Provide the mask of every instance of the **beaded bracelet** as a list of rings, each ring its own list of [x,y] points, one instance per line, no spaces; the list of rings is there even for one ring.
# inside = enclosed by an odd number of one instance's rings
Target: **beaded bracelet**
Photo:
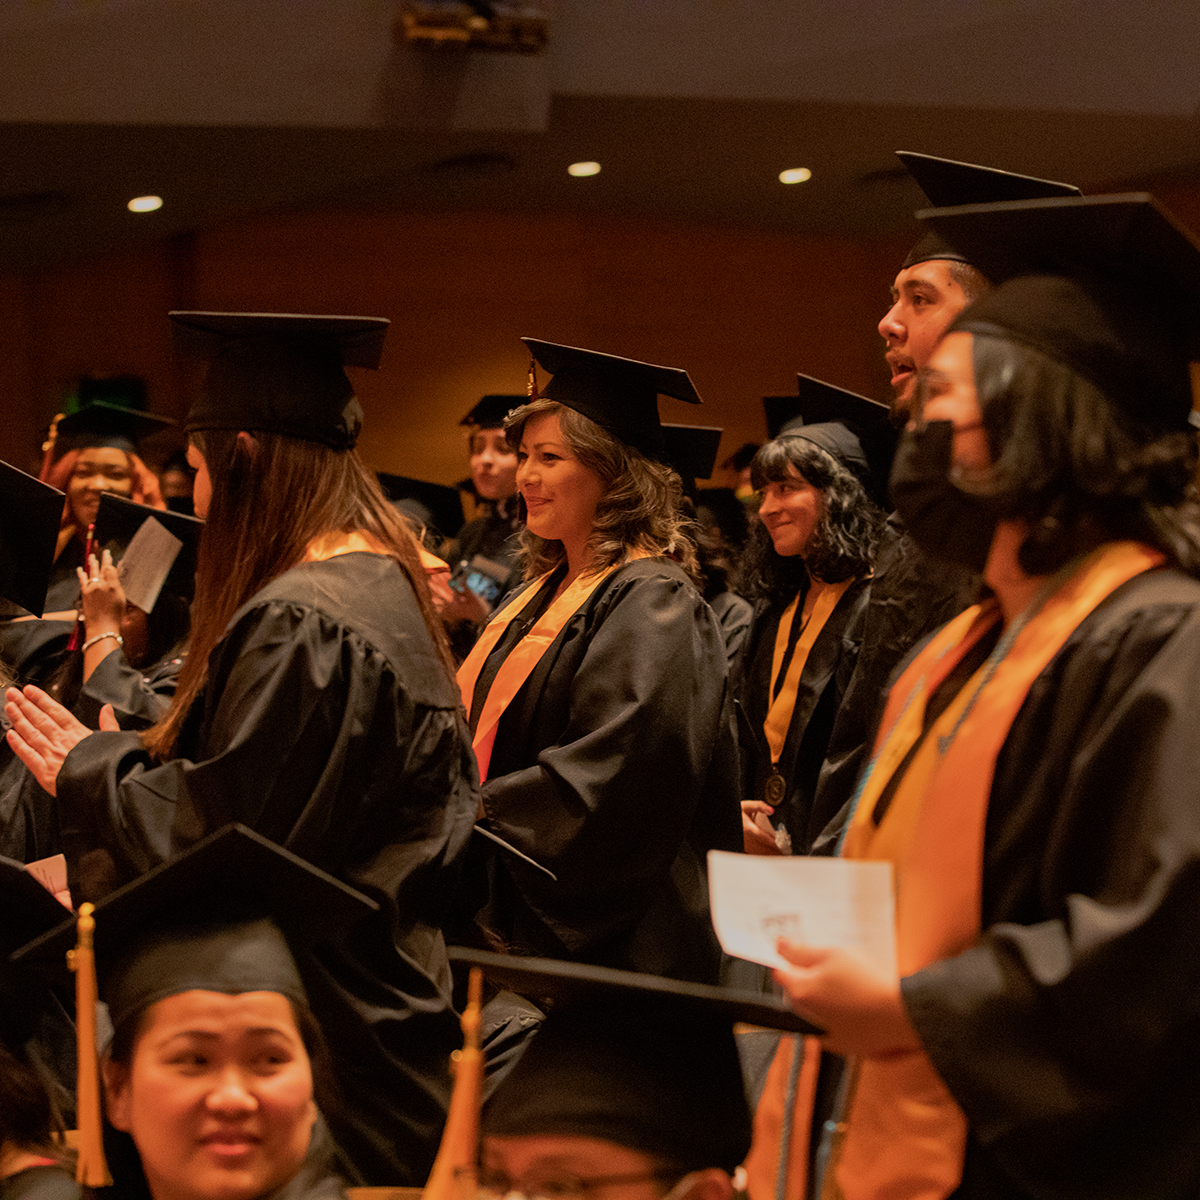
[[[123,648],[123,638],[120,634],[113,632],[103,632],[85,641],[82,646],[82,650],[86,652],[90,647],[105,639],[115,639],[118,646]]]

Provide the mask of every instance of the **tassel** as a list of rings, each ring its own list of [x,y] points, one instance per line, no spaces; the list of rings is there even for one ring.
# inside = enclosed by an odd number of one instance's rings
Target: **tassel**
[[[464,1193],[464,1178],[470,1191],[474,1188],[477,1164],[484,1061],[480,1046],[482,975],[480,968],[472,967],[469,978],[468,1003],[460,1019],[465,1041],[462,1049],[452,1056],[452,1068],[455,1080],[446,1124],[437,1156],[423,1194],[423,1200],[459,1200]]]
[[[79,1141],[76,1182],[88,1187],[110,1186],[112,1182],[103,1151],[98,1060],[96,1046],[96,1007],[98,996],[93,948],[94,906],[86,902],[80,905],[77,923],[78,939],[76,948],[68,953],[68,965],[76,976],[77,1075],[77,1118]]]
[[[54,460],[54,451],[57,438],[59,422],[63,419],[65,414],[57,413],[50,425],[46,439],[42,445],[43,457],[42,466],[38,477],[43,483],[48,480],[49,472]]]
[[[536,360],[531,359],[527,379],[527,391],[529,402],[533,402],[539,399],[540,395],[537,383],[536,365]]]

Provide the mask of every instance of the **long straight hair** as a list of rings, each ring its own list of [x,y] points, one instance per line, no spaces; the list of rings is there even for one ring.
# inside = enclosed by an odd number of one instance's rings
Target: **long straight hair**
[[[415,539],[354,451],[335,451],[321,444],[274,433],[258,433],[246,438],[233,431],[212,430],[191,435],[204,457],[213,491],[200,543],[190,648],[170,711],[142,737],[147,749],[162,760],[170,757],[187,713],[206,682],[208,659],[237,610],[268,583],[302,561],[310,543],[323,535],[362,532],[377,540],[397,563],[414,590],[425,625],[449,674],[454,671],[444,631],[436,613]]]

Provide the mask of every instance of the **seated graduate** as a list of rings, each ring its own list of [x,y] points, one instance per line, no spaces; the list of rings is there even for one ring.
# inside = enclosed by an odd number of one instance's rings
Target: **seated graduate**
[[[363,415],[344,366],[377,367],[387,326],[385,319],[261,314],[175,313],[180,348],[207,359],[207,375],[188,417],[197,513],[207,518],[200,546],[192,638],[167,716],[146,733],[92,732],[36,689],[8,693],[11,736],[44,788],[57,794],[73,888],[86,900],[155,866],[231,820],[242,820],[325,870],[380,899],[382,911],[315,961],[302,962],[314,1006],[348,1072],[345,1107],[332,1121],[339,1145],[366,1184],[420,1184],[433,1159],[450,1092],[448,1061],[459,1040],[441,932],[478,805],[476,777],[448,652],[414,539],[354,450]]]
[[[483,824],[535,864],[479,838],[471,845],[464,894],[467,939],[520,952],[716,981],[720,958],[707,907],[706,850],[740,848],[734,732],[728,700],[725,645],[713,616],[687,571],[695,559],[680,509],[680,478],[666,463],[657,394],[700,402],[686,372],[525,338],[538,362],[553,374],[542,395],[508,415],[507,430],[520,459],[516,479],[527,511],[524,588],[497,612],[457,674],[481,771]]]
[[[932,636],[895,680],[843,849],[844,856],[892,861],[896,870],[898,975],[883,975],[846,950],[781,942],[792,968],[776,972],[798,1011],[827,1028],[826,1049],[852,1056],[838,1112],[816,1112],[810,1128],[834,1130],[823,1178],[848,1200],[881,1196],[1165,1198],[1200,1192],[1200,1125],[1197,912],[1200,907],[1200,691],[1200,516],[1193,484],[1198,458],[1189,367],[1200,332],[1200,247],[1144,195],[979,206],[924,214],[1000,286],[958,316],[932,356],[893,466],[892,494],[911,534],[927,552],[980,569],[995,598],[969,609]],[[752,1197],[805,1195],[803,1146],[811,1123],[798,1114],[789,1132],[802,1160],[786,1183],[771,1171],[751,1178]],[[763,1128],[764,1166],[779,1163]]]
[[[37,973],[8,963],[9,955],[25,943],[57,927],[71,914],[21,863],[0,858],[0,1200],[78,1200],[80,1190],[66,1156],[54,1140],[73,1118],[74,1028],[67,1011],[52,988]]]
[[[454,958],[480,964],[490,982],[548,999],[549,1014],[482,1113],[479,1196],[494,1200],[516,1193],[531,1200],[582,1200],[600,1193],[615,1200],[730,1200],[734,1176],[750,1144],[750,1119],[733,1030],[735,1020],[799,1031],[811,1029],[774,998],[586,965],[454,951]]]
[[[832,814],[813,810],[818,780],[833,725],[856,665],[870,593],[871,568],[884,517],[875,500],[882,495],[894,443],[887,406],[801,374],[796,397],[769,397],[765,403],[772,440],[757,451],[750,474],[762,504],[741,566],[748,596],[755,601],[754,618],[736,676],[742,779],[743,836],[748,854],[808,853]]]
[[[156,478],[135,451],[138,441],[175,424],[173,420],[104,400],[97,400],[58,420],[48,439],[40,479],[66,493],[52,577],[47,598],[47,612],[71,610],[78,595],[76,569],[85,565],[89,527],[95,522],[100,496],[108,491],[158,509],[167,509]]]
[[[290,947],[319,944],[338,923],[353,925],[377,908],[372,901],[242,827],[231,825],[171,862],[108,897],[95,907],[93,942],[100,997],[107,1003],[113,1033],[100,1062],[107,1122],[104,1150],[116,1197],[148,1193],[153,1200],[294,1200],[341,1197],[341,1181],[333,1170],[333,1144],[320,1117],[338,1104],[330,1060]],[[70,920],[18,953],[18,963],[55,963],[76,939],[76,922]],[[87,1157],[100,1142],[81,1101],[80,1154]]]
[[[456,575],[456,600],[445,615],[474,627],[470,633],[462,630],[454,645],[462,644],[464,658],[481,626],[495,609],[499,600],[519,582],[519,534],[523,526],[516,483],[517,453],[507,440],[504,423],[508,413],[526,403],[525,395],[488,394],[461,419],[469,438],[470,484],[480,505],[476,515],[457,532],[445,554],[453,569],[466,562],[468,569]],[[476,579],[470,577],[470,564],[478,557],[484,561],[476,569]]]

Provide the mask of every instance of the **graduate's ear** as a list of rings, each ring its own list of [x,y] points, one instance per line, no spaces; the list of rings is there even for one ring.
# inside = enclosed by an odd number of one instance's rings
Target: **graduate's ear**
[[[668,1193],[670,1200],[732,1200],[733,1192],[733,1183],[728,1173],[718,1168],[710,1168],[689,1173]]]
[[[105,1109],[109,1122],[118,1130],[128,1133],[130,1121],[130,1091],[129,1084],[130,1072],[128,1067],[115,1062],[106,1053],[101,1060],[100,1065],[104,1085]]]

